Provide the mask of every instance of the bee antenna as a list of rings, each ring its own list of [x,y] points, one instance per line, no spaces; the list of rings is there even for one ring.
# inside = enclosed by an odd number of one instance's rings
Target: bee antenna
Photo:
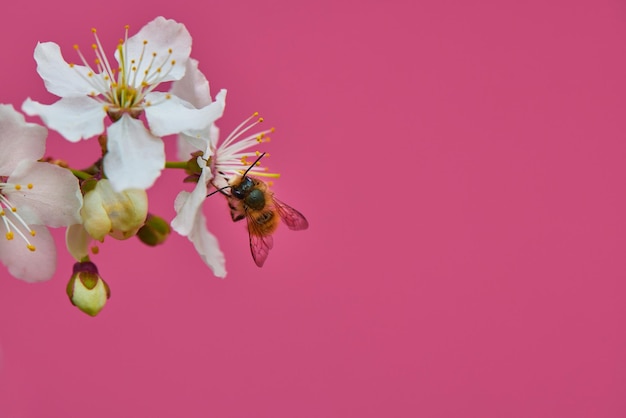
[[[246,177],[247,174],[257,163],[266,153],[267,152],[263,152],[250,166],[244,173],[242,177]]]
[[[206,196],[207,198],[213,195],[218,192],[220,192],[225,189],[232,187],[229,185],[230,186],[226,186],[216,190],[210,193]]]

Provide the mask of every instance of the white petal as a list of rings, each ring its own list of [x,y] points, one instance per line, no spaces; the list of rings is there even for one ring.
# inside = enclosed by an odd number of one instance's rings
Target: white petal
[[[194,189],[191,193],[185,192],[180,192],[175,201],[175,207],[177,214],[171,223],[172,228],[181,235],[188,236],[192,230],[197,215],[201,210],[202,206],[207,194],[207,183],[209,179],[210,170],[203,170],[199,180]]]
[[[146,100],[155,104],[145,107],[146,116],[151,130],[155,135],[161,136],[195,130],[201,130],[206,128],[222,116],[225,104],[225,90],[222,90],[214,102],[202,108],[198,109],[194,108],[191,104],[169,93],[155,92],[146,95]]]
[[[61,53],[60,48],[56,43],[50,42],[40,43],[36,46],[34,56],[37,63],[37,71],[43,80],[48,91],[60,97],[75,97],[87,95],[94,91],[94,87],[89,83],[87,74],[91,71],[87,67],[76,65],[71,66],[66,62]]]
[[[184,134],[180,134],[177,138],[177,153],[179,160],[188,160],[191,158],[191,154],[197,151],[202,151],[206,149],[208,144],[207,140],[200,136],[191,136]]]
[[[213,155],[216,148],[219,137],[219,129],[215,124],[211,124],[208,128],[198,131],[190,131],[178,135],[177,150],[179,159],[184,160],[189,159],[191,153],[199,150],[202,151],[205,159]]]
[[[49,163],[23,160],[9,178],[6,183],[22,185],[21,190],[14,190],[7,188],[2,191],[27,223],[40,224],[56,227],[72,225],[81,221],[79,213],[82,202],[82,197],[77,179],[69,170]],[[28,183],[32,185],[32,189],[27,188]]]
[[[44,123],[50,128],[57,131],[69,141],[76,142],[83,138],[89,138],[104,131],[104,125],[103,120],[106,115],[103,105],[94,99],[85,96],[81,97],[63,98],[51,105],[45,105],[27,98],[22,106],[22,110],[27,114],[31,116],[40,116]]]
[[[218,239],[206,229],[206,220],[201,210],[198,210],[193,221],[193,226],[188,238],[193,244],[196,250],[203,260],[212,271],[216,277],[223,278],[226,276],[225,263],[225,258],[219,247]],[[182,191],[176,199],[177,206],[182,202],[188,200],[188,192]],[[178,211],[180,207],[175,208]]]
[[[36,247],[36,251],[30,251],[23,240],[17,236],[10,241],[4,238],[6,231],[4,225],[1,223],[0,230],[2,235],[0,238],[0,261],[8,268],[11,275],[27,282],[35,282],[47,280],[53,276],[56,269],[56,251],[53,238],[45,226],[36,226],[32,228],[36,231],[36,236],[32,237],[29,236],[30,242]]]
[[[78,261],[80,261],[89,255],[89,250],[92,240],[92,239],[85,229],[82,224],[75,224],[68,227],[66,231],[66,246],[71,255]]]
[[[107,131],[108,135],[107,147],[108,151],[104,158],[104,171],[116,191],[121,191],[132,188],[141,189],[146,189],[152,186],[164,168],[165,160],[165,152],[162,140],[148,132],[141,121],[124,114],[122,118],[110,126]]]
[[[191,50],[192,38],[183,24],[162,17],[158,17],[145,25],[138,33],[127,40],[125,46],[129,60],[135,59],[138,64],[137,74],[143,74],[147,70],[153,71],[158,67],[163,67],[163,72],[170,71],[161,81],[171,81],[181,79],[185,73],[186,63],[189,58]],[[134,87],[139,87],[141,83],[141,78],[137,77]],[[115,57],[120,63],[119,51],[116,50]],[[174,67],[169,71],[171,61],[175,61]],[[150,59],[156,52],[155,63]],[[172,49],[171,56],[168,50]]]
[[[204,75],[198,70],[198,61],[194,59],[189,59],[186,68],[185,76],[181,79],[172,83],[171,93],[193,105],[196,108],[201,108],[207,106],[213,101],[210,94],[210,90],[208,81]]]
[[[0,149],[4,150],[0,154],[0,175],[6,176],[11,174],[21,160],[26,159],[35,161],[43,157],[45,152],[45,142],[47,134],[47,129],[42,126],[32,123],[25,122],[24,116],[15,110],[12,105],[0,104]]]

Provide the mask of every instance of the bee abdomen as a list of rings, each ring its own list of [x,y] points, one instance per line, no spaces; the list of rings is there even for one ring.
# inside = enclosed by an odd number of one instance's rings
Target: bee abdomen
[[[273,219],[274,215],[274,213],[270,211],[266,212],[264,212],[255,219],[255,222],[261,225],[265,224]]]

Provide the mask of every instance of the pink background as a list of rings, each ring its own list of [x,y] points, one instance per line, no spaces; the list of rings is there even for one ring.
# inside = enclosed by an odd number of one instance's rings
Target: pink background
[[[259,270],[252,262],[243,225],[231,223],[222,199],[206,201],[205,211],[227,257],[228,279],[214,279],[185,238],[174,236],[161,248],[149,249],[135,241],[105,243],[96,261],[112,289],[112,299],[98,318],[87,317],[70,305],[64,292],[73,260],[62,253],[57,274],[50,282],[30,286],[12,278],[0,266],[0,417],[626,417],[626,7],[622,1],[346,1],[209,1],[94,2],[62,1],[5,2],[0,18],[0,102],[20,105],[26,97],[52,102],[36,72],[32,52],[37,41],[56,40],[70,59],[74,42],[88,50],[94,25],[107,46],[114,46],[126,23],[134,31],[159,14],[184,22],[194,38],[194,53],[214,90],[229,88],[227,112],[219,124],[225,133],[254,110],[278,128],[268,149],[273,155],[268,164],[283,175],[274,188],[280,198],[308,215],[311,227],[307,232],[278,231],[267,265]],[[150,192],[152,210],[171,220],[173,199],[180,187],[180,172],[167,172]],[[48,152],[78,165],[92,160],[98,151],[95,140],[72,146],[51,131]]]

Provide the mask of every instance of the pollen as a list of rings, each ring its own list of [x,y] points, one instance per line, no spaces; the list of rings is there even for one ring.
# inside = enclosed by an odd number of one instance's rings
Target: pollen
[[[33,252],[37,249],[36,248],[35,246],[31,244],[27,244],[27,248],[32,252]]]

